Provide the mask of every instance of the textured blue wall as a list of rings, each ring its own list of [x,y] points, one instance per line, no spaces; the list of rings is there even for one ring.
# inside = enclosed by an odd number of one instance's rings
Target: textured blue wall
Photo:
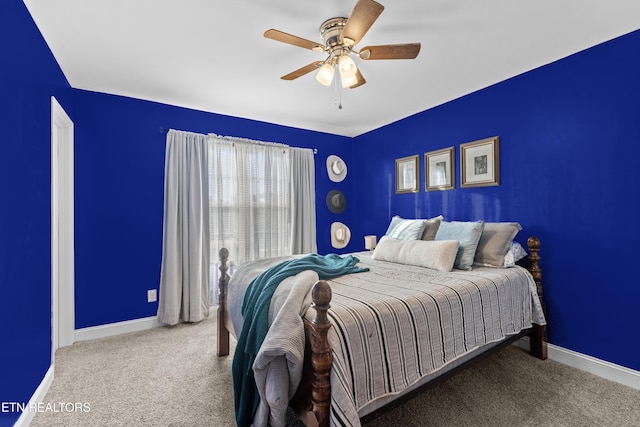
[[[424,218],[442,213],[449,220],[518,220],[524,227],[519,241],[534,233],[542,239],[542,259],[551,343],[638,370],[640,359],[627,343],[637,335],[634,314],[640,295],[635,274],[635,245],[640,233],[633,225],[638,216],[640,129],[640,86],[639,31],[353,139],[107,95],[71,89],[21,1],[0,2],[0,42],[5,60],[0,68],[0,123],[2,127],[0,238],[0,336],[2,341],[0,401],[28,402],[49,366],[51,341],[50,316],[50,95],[56,96],[76,124],[76,328],[91,326],[155,315],[156,305],[145,302],[146,290],[158,286],[161,258],[164,139],[160,127],[283,142],[295,146],[317,148],[316,164],[319,253],[332,252],[328,234],[331,221],[343,221],[352,228],[352,242],[344,251],[361,251],[363,234],[383,234],[392,214]],[[422,155],[429,151],[495,135],[501,136],[501,186],[428,193],[409,194],[394,195],[394,159],[414,154]],[[347,179],[341,183],[329,182],[324,164],[327,154],[339,154],[350,165]],[[335,187],[347,196],[347,210],[339,216],[329,212],[323,198]],[[0,412],[0,425],[12,425],[18,414]]]
[[[157,303],[147,303],[145,290],[159,287],[162,245],[164,159],[166,135],[159,128],[171,128],[201,133],[212,133],[283,143],[293,146],[317,149],[316,168],[318,251],[322,253],[331,252],[329,230],[331,222],[353,217],[354,205],[348,203],[348,209],[341,215],[332,214],[325,205],[325,196],[329,190],[340,187],[348,197],[349,177],[342,183],[334,184],[329,180],[324,162],[328,154],[338,154],[350,163],[353,139],[182,108],[117,96],[74,90],[73,97],[76,125],[75,161],[76,187],[76,328],[81,328],[156,315]]]
[[[50,128],[51,124],[51,95],[55,96],[67,112],[71,115],[71,89],[22,2],[0,1],[0,49],[3,59],[0,68],[0,127],[2,131],[0,142],[0,305],[0,402],[28,402],[49,367],[51,359],[51,242],[50,238],[51,186]],[[13,425],[20,413],[0,411],[0,425]]]
[[[637,335],[637,308],[640,298],[637,274],[635,243],[640,240],[640,228],[633,226],[640,216],[638,200],[640,193],[640,72],[640,32],[635,32],[364,135],[356,139],[359,149],[357,171],[362,191],[355,192],[355,202],[362,210],[356,233],[384,234],[391,215],[397,214],[409,218],[442,215],[449,220],[519,221],[524,227],[517,239],[524,243],[530,234],[541,237],[541,255],[549,323],[549,339],[553,344],[638,370],[640,358],[628,345]],[[460,189],[459,144],[500,135],[501,186]],[[456,189],[440,192],[424,192],[424,152],[456,146]],[[396,195],[393,186],[395,158],[420,154],[422,178],[420,193]]]

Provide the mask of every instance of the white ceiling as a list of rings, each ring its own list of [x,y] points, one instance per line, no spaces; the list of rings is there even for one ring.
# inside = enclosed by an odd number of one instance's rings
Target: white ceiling
[[[343,109],[335,107],[335,88],[320,85],[311,73],[293,81],[280,80],[281,76],[316,60],[324,60],[324,54],[263,38],[264,31],[273,28],[321,43],[318,28],[323,21],[334,16],[350,16],[356,0],[303,1],[299,0],[228,1],[214,0],[23,0],[30,12],[72,87],[148,100],[200,110],[347,136],[356,136],[640,28],[640,0],[411,0],[401,1],[379,0],[386,8],[356,48],[371,45],[422,42],[421,52],[415,60],[356,61],[367,82],[363,87],[340,90]]]

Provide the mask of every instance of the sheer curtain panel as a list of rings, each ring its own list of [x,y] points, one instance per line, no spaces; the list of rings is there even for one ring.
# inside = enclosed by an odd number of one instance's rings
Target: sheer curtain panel
[[[164,199],[163,244],[158,317],[159,322],[175,325],[180,322],[197,322],[209,316],[209,269],[210,259],[209,220],[208,153],[206,136],[182,131],[169,130],[166,140]]]
[[[291,218],[290,200],[289,147],[281,144],[269,143],[211,135],[209,147],[210,224],[211,246],[216,248],[212,254],[212,265],[217,262],[217,250],[222,247],[229,249],[230,254],[229,258],[237,265],[260,258],[290,255],[289,242]]]

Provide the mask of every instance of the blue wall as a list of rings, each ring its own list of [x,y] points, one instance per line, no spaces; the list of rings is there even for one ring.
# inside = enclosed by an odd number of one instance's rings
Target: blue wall
[[[3,134],[0,143],[0,308],[0,402],[28,402],[50,366],[51,356],[51,258],[50,220],[51,206],[51,150],[50,139],[51,117],[51,95],[55,96],[67,112],[71,115],[71,89],[22,2],[0,1],[0,49],[3,59],[0,68],[0,128]],[[20,413],[0,411],[0,425],[13,425]]]
[[[353,139],[109,95],[71,89],[21,1],[0,2],[0,43],[4,57],[0,73],[0,122],[2,126],[0,237],[0,314],[1,363],[0,402],[27,402],[46,373],[51,358],[50,297],[50,97],[54,94],[75,122],[76,284],[76,329],[154,315],[158,306],[146,302],[146,290],[158,286],[161,256],[164,137],[160,127],[261,139],[317,149],[316,164],[319,253],[331,252],[328,230],[332,221],[343,221],[352,228],[352,242],[343,252],[362,250],[364,234],[383,234],[391,216],[428,217],[443,213],[448,220],[518,220],[525,228],[517,238],[523,242],[530,233],[540,236],[550,340],[554,344],[640,371],[640,359],[628,344],[637,334],[632,317],[640,295],[633,269],[638,229],[631,226],[640,213],[637,203],[640,179],[636,159],[640,158],[640,60],[636,54],[640,46],[639,31]],[[394,159],[420,153],[422,172],[424,152],[496,135],[501,136],[501,186],[436,192],[413,194],[394,194]],[[338,154],[349,164],[348,178],[340,184],[329,181],[324,163],[328,154]],[[342,215],[329,213],[323,197],[334,188],[344,191],[348,207]],[[18,414],[0,412],[0,425],[12,425]]]
[[[356,192],[355,203],[365,212],[373,212],[357,225],[356,233],[384,234],[391,215],[398,214],[407,218],[436,216],[441,213],[449,220],[519,221],[524,227],[517,239],[524,243],[529,235],[540,236],[543,275],[548,313],[550,343],[640,371],[640,357],[630,344],[637,336],[637,308],[640,298],[637,274],[635,243],[640,240],[640,228],[633,226],[640,216],[638,200],[640,193],[640,71],[640,35],[638,31],[361,136],[356,139],[359,152],[357,171],[362,191]],[[459,144],[500,135],[501,186],[460,189]],[[453,191],[424,192],[424,152],[456,146],[456,177],[459,185]],[[394,158],[420,154],[422,175],[421,193],[396,195],[388,180],[394,179]],[[387,197],[375,196],[380,189]]]
[[[283,143],[293,146],[318,149],[316,160],[318,251],[324,253],[331,252],[329,229],[332,221],[343,220],[348,223],[354,212],[353,205],[348,204],[348,210],[338,216],[329,211],[324,198],[330,189],[341,188],[348,197],[349,177],[338,185],[329,180],[324,163],[328,154],[337,154],[350,163],[353,139],[197,111],[124,97],[74,90],[73,101],[75,114],[76,234],[76,328],[81,328],[156,315],[158,303],[147,303],[146,289],[158,288],[161,262],[162,242],[164,161],[166,135],[159,128],[171,128],[202,133],[212,133]]]

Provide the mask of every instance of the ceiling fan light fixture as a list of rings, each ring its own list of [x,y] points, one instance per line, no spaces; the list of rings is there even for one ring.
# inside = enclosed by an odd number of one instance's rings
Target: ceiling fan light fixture
[[[326,86],[330,85],[333,79],[335,71],[333,65],[329,64],[330,63],[326,63],[321,66],[316,75],[316,80],[322,84]]]
[[[351,57],[347,54],[344,54],[339,57],[338,64],[340,73],[343,78],[348,77],[354,77],[357,72],[357,67],[355,63]]]
[[[322,44],[275,29],[265,30],[264,37],[316,52],[320,51],[326,53],[327,57],[322,61],[315,61],[281,77],[284,80],[294,80],[316,70],[316,79],[322,84],[328,86],[334,83],[337,90],[340,83],[342,87],[358,88],[367,82],[351,56],[358,56],[358,60],[416,59],[420,50],[420,43],[391,44],[368,46],[361,48],[359,52],[353,48],[360,42],[383,11],[384,7],[375,0],[355,0],[356,4],[348,17],[335,17],[325,20],[319,27]]]
[[[357,76],[355,74],[352,76],[342,76],[341,74],[341,84],[342,88],[345,88],[350,87],[354,85],[358,82]]]

